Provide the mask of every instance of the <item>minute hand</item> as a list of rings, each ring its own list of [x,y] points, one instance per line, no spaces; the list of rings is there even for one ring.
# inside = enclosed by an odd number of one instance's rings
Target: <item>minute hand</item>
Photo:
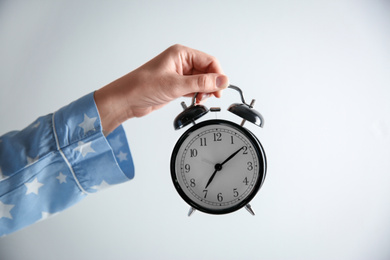
[[[232,159],[232,158],[244,148],[244,146],[242,147],[231,155],[224,161],[220,164],[222,166],[227,162]]]

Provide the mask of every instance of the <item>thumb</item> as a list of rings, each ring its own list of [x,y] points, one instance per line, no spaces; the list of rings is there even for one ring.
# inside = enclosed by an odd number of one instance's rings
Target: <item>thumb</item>
[[[219,91],[228,87],[229,82],[228,77],[222,74],[212,73],[206,74],[201,74],[185,76],[182,76],[183,82],[182,86],[183,86],[186,93],[182,94],[184,95],[197,92],[204,93],[213,93]]]

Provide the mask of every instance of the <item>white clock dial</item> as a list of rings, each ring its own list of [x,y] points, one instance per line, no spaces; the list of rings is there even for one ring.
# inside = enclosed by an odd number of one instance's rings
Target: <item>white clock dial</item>
[[[233,123],[222,120],[209,120],[194,126],[180,138],[174,150],[171,163],[172,177],[176,187],[180,194],[191,206],[208,213],[220,214],[234,211],[246,205],[253,197],[260,187],[265,176],[265,156],[260,144],[256,138],[248,131],[241,127]]]

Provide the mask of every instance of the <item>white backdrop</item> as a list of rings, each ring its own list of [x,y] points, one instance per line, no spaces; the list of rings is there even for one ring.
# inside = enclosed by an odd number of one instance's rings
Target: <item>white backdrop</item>
[[[172,147],[183,131],[174,132],[172,122],[181,109],[179,100],[144,118],[130,120],[124,124],[136,166],[136,178],[131,181],[90,196],[80,203],[62,213],[6,237],[0,238],[0,259],[320,259],[390,259],[390,19],[390,3],[384,0],[251,1],[14,1],[0,1],[0,134],[25,127],[39,116],[51,112],[131,71],[173,44],[180,43],[214,55],[219,59],[230,81],[243,89],[246,99],[257,98],[256,108],[266,117],[264,130],[247,124],[262,142],[268,156],[268,174],[263,188],[251,203],[257,214],[254,218],[244,210],[224,216],[214,216],[196,212],[190,219],[186,216],[188,208],[176,192],[170,180],[169,163]],[[240,101],[235,93],[227,90],[221,100],[209,99],[206,105],[227,108],[231,103]],[[219,117],[240,121],[224,112]]]

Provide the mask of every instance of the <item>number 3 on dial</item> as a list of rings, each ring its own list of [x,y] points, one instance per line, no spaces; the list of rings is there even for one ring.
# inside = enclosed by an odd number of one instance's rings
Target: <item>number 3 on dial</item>
[[[266,172],[266,159],[264,151],[258,139],[248,130],[232,122],[223,120],[208,120],[195,125],[185,132],[178,141],[173,150],[171,158],[171,174],[174,185],[180,195],[191,207],[210,214],[224,214],[236,211],[249,203],[259,190],[265,178]]]

